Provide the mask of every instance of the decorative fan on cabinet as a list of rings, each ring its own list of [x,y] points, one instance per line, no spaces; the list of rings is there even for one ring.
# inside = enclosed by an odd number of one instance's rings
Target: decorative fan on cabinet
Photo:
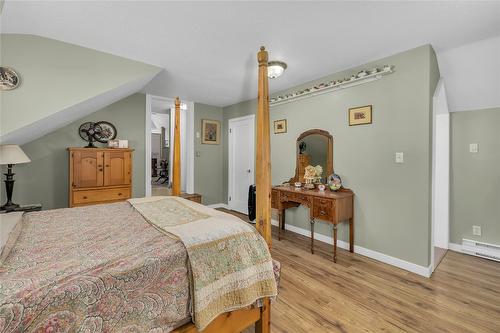
[[[97,148],[94,144],[95,141],[102,143],[106,143],[110,140],[116,139],[117,131],[114,125],[106,121],[100,121],[95,123],[93,122],[88,122],[84,123],[80,126],[78,131],[81,138],[89,143],[85,148]]]

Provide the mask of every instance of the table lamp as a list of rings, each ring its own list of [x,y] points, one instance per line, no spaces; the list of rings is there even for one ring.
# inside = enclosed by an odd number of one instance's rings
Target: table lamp
[[[7,165],[7,173],[3,174],[6,176],[5,182],[7,195],[7,201],[4,205],[0,207],[0,210],[4,210],[8,211],[13,210],[20,206],[12,202],[12,196],[14,184],[14,173],[12,172],[12,168],[14,164],[18,164],[32,162],[29,158],[18,145],[9,145],[0,145],[0,165]]]

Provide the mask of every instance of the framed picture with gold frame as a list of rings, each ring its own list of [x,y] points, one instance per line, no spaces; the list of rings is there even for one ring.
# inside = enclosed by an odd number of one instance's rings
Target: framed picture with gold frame
[[[274,134],[279,134],[288,132],[287,131],[287,120],[285,119],[281,119],[283,120],[278,120],[274,121]]]
[[[215,120],[211,120],[203,119],[202,122],[202,144],[212,144],[216,145],[220,143],[220,122]]]
[[[372,105],[366,105],[368,106],[364,106],[352,108],[351,107],[348,111],[349,126],[353,126],[367,124],[371,124],[372,122]]]

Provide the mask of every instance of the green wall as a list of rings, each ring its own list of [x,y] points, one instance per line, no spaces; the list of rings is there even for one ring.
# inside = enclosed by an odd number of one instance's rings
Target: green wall
[[[424,266],[430,265],[430,209],[431,177],[431,107],[433,90],[439,78],[435,55],[431,46],[427,45],[326,77],[315,82],[346,77],[363,69],[390,64],[395,66],[395,72],[378,81],[273,107],[270,112],[271,121],[287,118],[288,130],[286,134],[271,135],[272,181],[276,185],[293,177],[295,166],[295,139],[304,131],[314,128],[327,129],[334,137],[334,171],[341,176],[346,187],[352,188],[355,193],[356,244],[363,247]],[[349,127],[347,117],[348,108],[373,104],[373,124]],[[228,119],[255,113],[257,101],[251,100],[224,108],[224,132],[226,136]],[[300,207],[287,210],[287,223],[309,230],[307,209]],[[223,160],[225,188],[223,197],[227,198],[227,141],[225,139]],[[325,223],[316,223],[316,231],[331,236],[331,226]],[[404,152],[405,164],[395,164],[394,159],[395,152]],[[348,240],[347,228],[343,225],[339,230],[339,239]],[[299,87],[311,86],[310,82]]]
[[[145,95],[139,93],[130,96],[60,129],[22,146],[22,148],[32,161],[31,163],[16,165],[14,169],[16,182],[14,189],[13,201],[20,204],[42,203],[44,209],[68,207],[68,171],[69,167],[67,147],[83,147],[86,143],[78,136],[78,129],[82,122],[107,120],[114,124],[117,129],[118,134],[117,138],[129,139],[129,147],[135,149],[133,156],[133,197],[145,196]],[[3,203],[5,196],[5,190],[2,182],[1,194]]]
[[[491,109],[451,113],[451,141],[450,224],[450,243],[461,244],[464,238],[496,244],[500,244],[500,111],[500,107]],[[482,227],[482,236],[472,236],[472,225],[478,225]],[[478,153],[469,153],[469,147],[470,143],[479,143]]]
[[[194,110],[195,121],[194,132],[194,147],[195,151],[194,164],[194,178],[195,192],[202,195],[203,204],[208,205],[221,203],[226,201],[223,195],[223,170],[222,166],[223,154],[223,145],[222,141],[219,145],[210,145],[201,143],[201,129],[202,119],[216,120],[222,123],[223,119],[223,113],[222,108],[203,104],[195,103]],[[222,135],[220,140],[226,141]],[[199,138],[196,137],[196,133],[200,134]]]
[[[3,63],[16,70],[21,79],[19,87],[14,90],[2,93],[0,125],[0,133],[5,134],[45,118],[62,110],[90,99],[134,81],[150,77],[159,72],[160,68],[143,63],[56,40],[33,35],[11,34],[0,34],[1,47],[0,54]]]

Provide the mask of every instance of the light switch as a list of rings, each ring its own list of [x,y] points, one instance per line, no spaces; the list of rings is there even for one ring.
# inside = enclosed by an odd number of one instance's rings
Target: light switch
[[[478,144],[476,143],[472,143],[469,145],[469,149],[470,153],[478,153]]]
[[[481,226],[473,225],[472,227],[473,231],[473,235],[477,236],[481,236]]]
[[[198,138],[199,140],[200,136],[200,132],[197,131],[196,134],[196,138]]]
[[[200,151],[196,151],[195,155],[197,156],[195,157],[200,157],[201,156],[201,152]]]
[[[395,163],[404,163],[404,153],[402,152],[396,152],[395,155]]]

